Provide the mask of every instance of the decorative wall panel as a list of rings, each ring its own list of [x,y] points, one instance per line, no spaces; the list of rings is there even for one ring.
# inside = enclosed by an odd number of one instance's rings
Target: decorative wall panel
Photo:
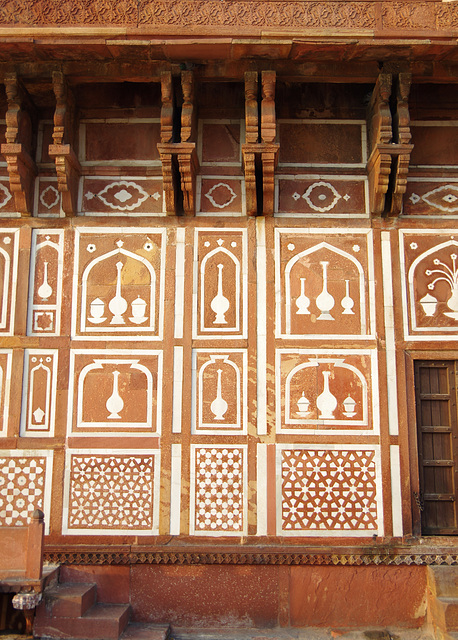
[[[0,352],[0,414],[1,418],[0,429],[0,436],[6,437],[7,432],[9,413],[10,392],[11,380],[12,354],[12,350],[8,349],[2,349]]]
[[[285,349],[277,351],[276,375],[277,385],[276,403],[277,415],[277,432],[282,433],[304,433],[327,434],[331,433],[377,434],[379,430],[377,355],[375,350],[334,349],[330,350]]]
[[[5,229],[0,231],[0,335],[10,335],[13,333],[15,309],[17,278],[18,253],[19,249],[19,229]]]
[[[159,496],[159,473],[160,457],[158,451],[140,450],[125,452],[105,449],[99,453],[76,450],[67,451],[64,494],[63,533],[93,535],[107,533],[114,535],[128,534],[143,535],[158,534]]]
[[[21,426],[21,436],[47,436],[51,437],[54,435],[56,400],[58,350],[44,350],[26,349],[24,353],[24,363]]]
[[[126,216],[149,215],[164,215],[164,205],[162,177],[125,177],[118,179],[91,176],[83,178],[81,186],[82,190],[80,210],[83,215],[109,215]]]
[[[380,460],[379,447],[370,445],[277,445],[277,464],[278,534],[290,536],[356,536],[383,535],[383,523]]]
[[[198,176],[198,199],[197,208],[198,214],[207,215],[230,216],[245,215],[245,192],[243,178],[227,176]]]
[[[0,177],[0,217],[10,217],[17,216],[14,200],[10,188],[9,181],[8,177]]]
[[[0,526],[26,526],[35,509],[41,509],[46,515],[46,532],[49,533],[49,521],[51,502],[52,470],[53,451],[0,451]]]
[[[244,229],[227,229],[223,230],[202,228],[195,231],[194,259],[195,263],[193,296],[194,300],[194,316],[193,331],[194,337],[218,338],[225,339],[246,337],[247,325],[247,235]]]
[[[401,261],[403,284],[404,330],[405,337],[414,340],[454,340],[458,338],[458,233],[454,230],[428,230],[423,229],[414,231],[400,231]]]
[[[247,506],[246,491],[246,446],[224,445],[204,446],[192,445],[191,452],[191,482],[192,486],[191,501],[191,522],[190,533],[195,535],[228,536],[240,536],[246,534],[246,510]]]
[[[281,215],[300,215],[317,216],[321,218],[325,215],[330,217],[339,216],[367,216],[369,212],[367,178],[354,176],[350,177],[322,176],[318,179],[314,176],[299,175],[289,176],[276,177],[276,212]]]
[[[48,217],[52,218],[64,216],[61,206],[61,194],[58,190],[58,185],[57,178],[51,177],[45,177],[39,176],[36,181],[35,186],[35,215],[38,217]]]
[[[110,340],[124,340],[128,339],[145,340],[160,339],[162,335],[163,311],[165,248],[165,231],[157,228],[136,230],[132,229],[95,228],[76,230],[74,285],[74,300],[72,336],[89,340],[98,340],[101,335],[110,336]]]
[[[160,433],[162,394],[162,352],[151,350],[95,350],[75,350],[71,352],[69,391],[68,433],[83,435],[103,434],[107,436],[122,433],[133,435]]]
[[[238,350],[225,350],[215,349],[211,351],[198,349],[193,352],[193,432],[205,434],[245,434],[247,427],[247,356],[246,351]]]
[[[357,338],[366,339],[374,336],[374,289],[372,235],[370,231],[338,229],[333,228],[325,231],[312,229],[306,234],[299,230],[277,229],[275,250],[276,266],[276,297],[277,337],[309,339],[332,337],[343,339]]]
[[[61,326],[62,298],[64,251],[64,230],[49,230],[34,229],[32,233],[32,240],[30,270],[29,297],[27,328],[28,335],[59,335]]]
[[[450,178],[446,180],[442,178],[427,177],[423,178],[412,178],[408,180],[406,193],[404,198],[403,211],[404,215],[426,215],[454,217],[458,215],[458,178]]]
[[[240,120],[217,119],[219,120],[199,120],[198,131],[198,154],[201,167],[203,172],[209,172],[204,168],[212,166],[241,167],[242,158],[241,155],[241,145],[243,142],[243,128],[244,122]]]

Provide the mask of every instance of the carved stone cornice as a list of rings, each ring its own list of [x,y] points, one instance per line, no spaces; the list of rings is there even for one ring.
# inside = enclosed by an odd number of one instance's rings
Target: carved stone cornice
[[[187,551],[123,551],[107,552],[68,550],[47,550],[44,555],[44,561],[54,564],[79,565],[124,565],[147,564],[178,565],[335,565],[343,566],[398,565],[458,565],[458,553],[448,553],[386,552],[382,551],[346,553],[331,552],[311,553],[287,552],[211,552]]]
[[[7,0],[0,0],[0,26],[29,26],[33,28],[58,25],[65,27],[92,26],[160,27],[165,26],[181,27],[190,32],[197,27],[213,26],[218,27],[227,26],[252,32],[261,29],[332,29],[405,30],[407,37],[413,37],[416,31],[436,31],[458,29],[458,16],[454,3],[406,0],[381,2],[377,1],[297,1],[237,0],[202,1],[194,0],[121,0],[115,3],[109,3],[102,0],[63,0],[57,3],[52,0],[36,0],[28,2],[11,2]]]

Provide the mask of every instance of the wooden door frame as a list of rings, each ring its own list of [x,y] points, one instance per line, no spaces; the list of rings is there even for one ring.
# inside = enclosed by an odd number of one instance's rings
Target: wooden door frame
[[[425,351],[414,349],[405,350],[406,376],[407,420],[408,428],[409,454],[410,488],[410,495],[405,497],[410,505],[412,528],[412,534],[416,537],[423,537],[421,530],[421,513],[415,502],[414,493],[420,496],[420,477],[418,459],[418,441],[416,407],[415,380],[414,370],[415,366],[415,361],[421,360],[426,361],[458,361],[458,349],[440,351],[434,350]],[[436,343],[435,346],[437,349],[443,345]],[[428,538],[435,537],[434,535],[427,535]]]

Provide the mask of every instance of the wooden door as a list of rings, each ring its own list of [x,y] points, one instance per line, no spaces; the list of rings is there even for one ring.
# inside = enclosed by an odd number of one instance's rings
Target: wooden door
[[[458,509],[457,505],[458,463],[457,397],[456,384],[458,363],[453,361],[416,361],[415,366],[415,381],[420,483],[422,510],[422,534],[437,535],[447,535],[458,534]]]

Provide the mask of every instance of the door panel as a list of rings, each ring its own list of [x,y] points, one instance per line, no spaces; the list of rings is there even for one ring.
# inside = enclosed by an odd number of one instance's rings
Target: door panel
[[[457,479],[458,468],[457,443],[456,389],[457,363],[452,361],[416,361],[415,366],[415,376],[420,482],[423,506],[422,517],[422,534],[446,535],[458,534]]]

